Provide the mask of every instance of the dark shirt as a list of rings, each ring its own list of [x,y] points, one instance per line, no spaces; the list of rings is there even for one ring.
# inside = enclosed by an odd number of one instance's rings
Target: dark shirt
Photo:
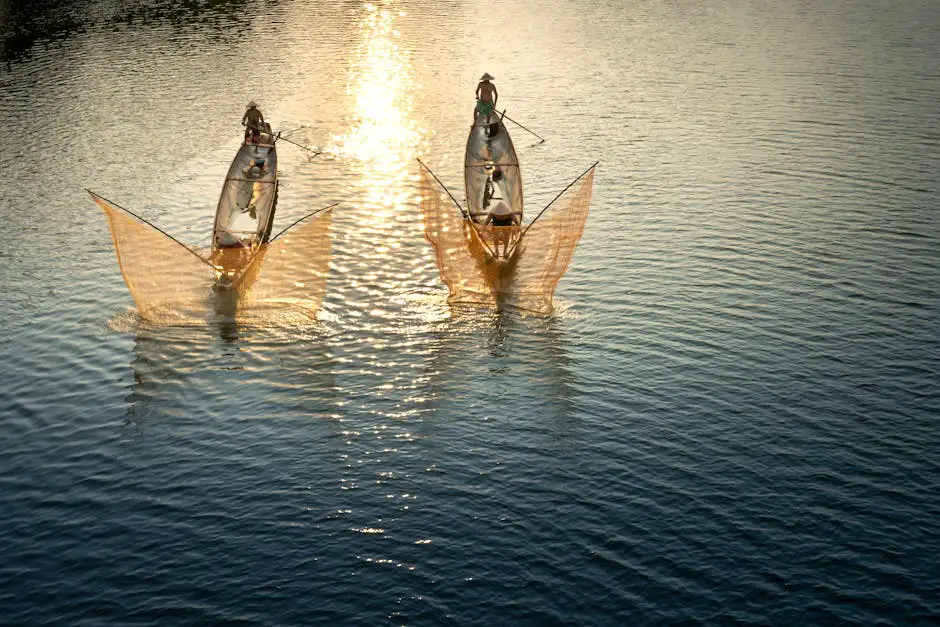
[[[259,129],[262,127],[264,121],[261,112],[256,108],[249,108],[244,114],[242,122],[244,125],[247,121],[247,125],[252,128]]]

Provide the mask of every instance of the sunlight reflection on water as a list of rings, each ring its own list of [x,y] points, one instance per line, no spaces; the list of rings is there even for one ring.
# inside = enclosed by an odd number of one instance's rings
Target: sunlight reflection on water
[[[397,11],[366,3],[359,25],[360,40],[353,52],[353,58],[348,78],[347,93],[355,99],[353,116],[354,126],[347,133],[333,137],[336,153],[368,163],[370,178],[365,182],[366,186],[384,189],[389,181],[384,178],[377,180],[378,175],[392,175],[403,171],[403,165],[410,162],[410,154],[421,139],[421,133],[412,117],[413,97],[409,88],[413,88],[413,72],[410,59],[411,53],[401,42],[401,33],[394,28],[395,18],[406,15],[404,11]],[[395,201],[379,197],[381,204],[388,205]]]
[[[2,192],[7,230],[0,252],[0,360],[5,366],[1,401],[0,602],[10,624],[159,622],[169,615],[194,624],[241,621],[274,624],[344,623],[455,624],[584,624],[734,622],[909,624],[937,614],[937,528],[936,465],[937,280],[935,148],[937,85],[924,73],[935,64],[939,12],[920,0],[847,12],[842,3],[697,3],[524,2],[504,4],[453,3],[351,2],[17,2],[13,12],[70,5],[83,28],[49,35],[4,69],[0,108],[17,126],[17,149],[0,155],[10,173]],[[212,314],[192,327],[151,327],[137,320],[103,219],[81,190],[92,184],[186,242],[206,243],[220,184],[239,140],[237,122],[249,97],[296,141],[338,153],[332,160],[283,146],[277,228],[337,200],[321,324],[253,326]],[[594,158],[602,162],[586,229],[549,319],[450,307],[417,211],[415,152],[458,190],[473,87],[483,70],[496,75],[507,114],[549,139],[533,148],[513,129],[531,207],[542,206]]]

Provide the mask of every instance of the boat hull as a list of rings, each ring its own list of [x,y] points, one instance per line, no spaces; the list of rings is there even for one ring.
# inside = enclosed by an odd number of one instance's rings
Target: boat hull
[[[489,116],[489,123],[486,115],[478,115],[469,132],[465,153],[465,188],[467,208],[470,219],[479,224],[483,224],[491,208],[498,202],[504,203],[521,224],[523,212],[522,179],[517,157],[511,137],[499,116],[495,112]]]
[[[258,144],[244,143],[239,149],[228,171],[217,208],[212,241],[213,252],[226,248],[240,248],[255,249],[270,237],[276,205],[278,184],[277,177],[277,156],[274,137],[269,131],[261,133]]]
[[[250,277],[241,277],[251,261],[270,237],[276,206],[278,190],[276,140],[268,126],[256,143],[245,142],[239,149],[228,171],[218,203],[213,231],[210,261],[216,269],[216,287],[231,287],[236,280],[242,283]]]
[[[486,223],[490,210],[498,203],[503,203],[521,224],[523,212],[522,180],[517,157],[512,140],[499,114],[477,114],[469,132],[465,154],[465,187],[467,210],[464,222],[466,240],[470,251],[494,293],[498,295],[508,291],[512,281],[518,257],[518,241],[521,231],[519,226],[496,226]]]

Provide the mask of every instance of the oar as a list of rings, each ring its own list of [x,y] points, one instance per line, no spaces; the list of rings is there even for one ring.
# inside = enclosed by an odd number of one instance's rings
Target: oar
[[[279,140],[287,142],[307,151],[313,152],[315,157],[323,152],[311,148],[301,144],[293,141],[282,136],[282,132],[278,132],[274,139],[275,144]]]
[[[314,153],[313,156],[318,156],[316,155],[322,154],[322,151],[318,151],[293,141],[284,137],[279,133],[275,141],[280,140],[287,142],[305,150],[307,150]]]
[[[523,125],[517,122],[505,114],[505,110],[502,117],[506,119],[532,134],[541,140],[539,143],[544,143],[546,140],[536,133]]]

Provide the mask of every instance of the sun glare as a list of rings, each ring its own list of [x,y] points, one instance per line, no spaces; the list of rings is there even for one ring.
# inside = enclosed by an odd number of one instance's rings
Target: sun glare
[[[347,92],[354,100],[354,116],[351,129],[345,134],[334,138],[342,154],[368,163],[375,174],[387,174],[400,170],[400,163],[409,161],[410,154],[421,136],[410,117],[413,104],[411,92],[413,78],[409,51],[401,46],[401,34],[395,27],[395,21],[402,13],[384,4],[369,3],[365,5],[359,26],[360,41],[355,50],[350,70]]]

